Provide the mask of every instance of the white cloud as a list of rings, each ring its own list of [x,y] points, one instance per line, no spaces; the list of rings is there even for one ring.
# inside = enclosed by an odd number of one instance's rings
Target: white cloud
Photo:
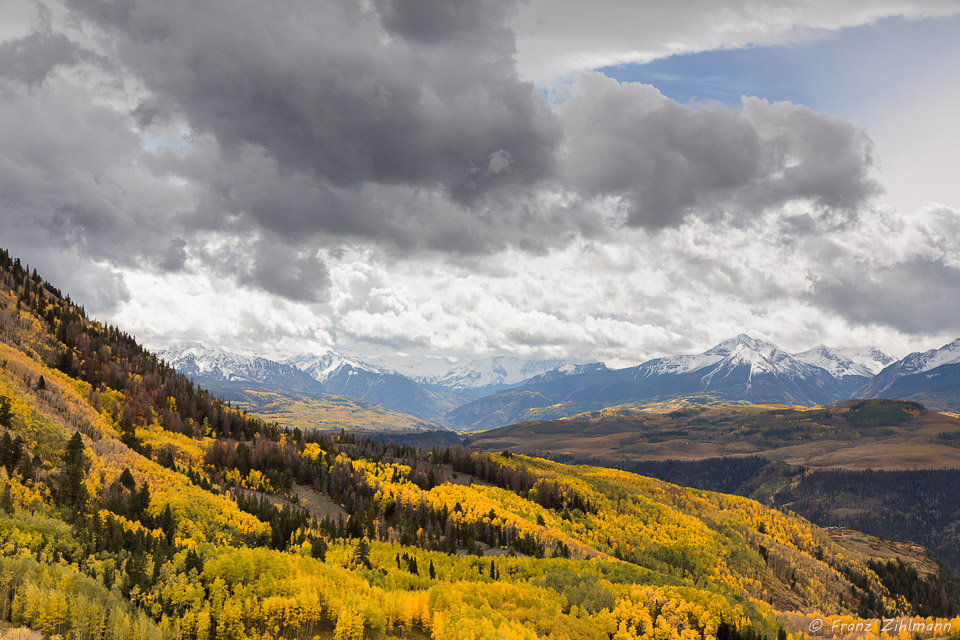
[[[872,207],[869,141],[850,123],[790,104],[747,99],[743,108],[679,105],[648,86],[624,85],[594,74],[580,75],[564,105],[550,110],[513,73],[509,31],[477,17],[473,46],[490,36],[499,55],[494,78],[483,65],[469,74],[432,48],[421,61],[420,41],[446,32],[420,33],[421,22],[399,20],[410,80],[428,92],[429,111],[392,72],[396,57],[348,42],[356,67],[377,73],[352,76],[336,114],[370,139],[347,135],[357,174],[339,183],[328,175],[343,160],[318,101],[329,96],[308,81],[312,72],[332,82],[344,74],[330,66],[294,64],[282,54],[256,76],[238,59],[206,59],[206,70],[222,82],[221,62],[244,82],[220,86],[195,76],[190,56],[209,53],[208,34],[190,19],[191,3],[180,2],[176,21],[161,4],[144,3],[156,23],[188,40],[189,51],[165,50],[149,24],[127,41],[130,69],[97,58],[118,46],[115,24],[87,32],[64,26],[77,50],[52,37],[27,43],[48,55],[44,65],[23,65],[25,43],[0,50],[11,62],[0,82],[0,190],[5,201],[0,223],[5,242],[105,320],[123,326],[154,346],[189,339],[272,352],[311,351],[335,344],[365,352],[398,350],[456,356],[493,353],[599,359],[622,365],[669,353],[696,351],[744,330],[799,350],[818,342],[878,346],[897,352],[936,345],[960,332],[960,299],[925,300],[958,286],[960,219],[955,209],[926,207],[909,214]],[[783,8],[727,2],[677,10],[623,3],[584,8],[533,1],[519,18],[519,62],[527,75],[570,71],[601,62],[754,43],[794,41],[891,13],[914,16],[954,11],[958,4],[810,3]],[[386,100],[391,90],[405,101],[410,119],[387,129],[401,138],[383,148],[367,114],[350,101],[372,95]],[[481,119],[447,107],[442,95],[473,96],[474,82],[490,84],[489,104],[516,109],[484,111]],[[333,41],[317,49],[314,31],[305,29],[290,43],[306,61],[336,53]],[[264,51],[225,28],[215,35],[254,64]],[[299,133],[306,125],[330,146],[319,162]],[[163,59],[175,63],[166,81],[148,77]],[[458,142],[466,124],[483,125],[467,138],[470,154]],[[278,34],[289,25],[258,5]],[[274,87],[309,87],[307,96],[269,91]],[[574,62],[556,53],[565,37]],[[242,13],[231,18],[263,36]],[[561,71],[536,69],[554,59]]]
[[[530,0],[521,10],[515,21],[519,67],[522,76],[541,82],[564,77],[579,71],[632,62],[646,62],[671,55],[758,45],[775,45],[802,42],[825,36],[826,32],[870,23],[885,17],[898,16],[913,18],[954,15],[960,11],[960,4],[954,0],[899,2],[891,0],[816,0],[783,2],[778,0],[689,0],[683,3],[631,2],[620,0],[597,0],[587,3],[576,0]]]
[[[664,354],[699,351],[744,330],[798,351],[822,342],[833,345],[878,346],[897,355],[941,345],[960,332],[952,302],[932,299],[945,313],[920,308],[930,325],[917,332],[908,326],[914,316],[901,314],[905,294],[911,307],[925,304],[900,291],[877,296],[868,283],[887,277],[914,277],[916,291],[925,291],[924,278],[937,278],[936,264],[960,268],[960,211],[931,206],[906,217],[888,209],[868,210],[855,222],[821,235],[791,235],[784,232],[784,220],[803,214],[802,204],[768,215],[749,228],[694,222],[659,232],[624,230],[615,241],[603,244],[582,240],[538,256],[511,249],[490,258],[501,267],[486,273],[439,256],[421,256],[400,260],[377,249],[359,247],[326,256],[331,279],[329,301],[318,304],[293,302],[206,277],[133,273],[125,278],[133,294],[115,319],[149,341],[191,338],[249,348],[291,352],[319,350],[334,343],[364,353],[403,352],[457,356],[509,353],[520,355],[603,360],[620,367]],[[857,288],[861,283],[870,294],[867,320],[858,316]],[[827,282],[841,289],[822,289]]]
[[[122,274],[131,296],[117,312],[109,314],[109,321],[131,331],[152,348],[159,348],[181,341],[200,340],[209,344],[273,354],[285,354],[321,350],[333,344],[332,325],[319,306],[291,302],[281,297],[238,286],[229,278],[221,278],[209,273],[184,272],[159,274],[153,272],[132,270]]]

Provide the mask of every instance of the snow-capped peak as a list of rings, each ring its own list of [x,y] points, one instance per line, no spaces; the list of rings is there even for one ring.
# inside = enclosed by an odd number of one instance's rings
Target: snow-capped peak
[[[228,381],[258,381],[265,377],[279,373],[277,363],[253,352],[234,352],[221,347],[207,347],[201,343],[192,341],[173,345],[157,352],[158,357],[164,360],[177,370],[190,375],[217,378]]]
[[[861,348],[856,347],[842,348],[833,348],[822,345],[818,346],[803,352],[794,354],[795,358],[805,363],[825,369],[835,377],[840,378],[851,376],[871,377],[877,374],[885,367],[894,361],[892,357],[873,347]]]
[[[726,356],[738,353],[745,353],[749,352],[759,354],[765,358],[769,358],[778,352],[783,353],[778,346],[772,343],[758,339],[753,338],[746,334],[741,334],[733,338],[723,341],[705,352],[706,354]]]
[[[462,359],[446,356],[397,355],[366,357],[364,361],[404,375],[421,384],[443,386],[450,389],[461,390],[471,390],[490,386],[515,384],[565,365],[572,364],[571,361],[555,359],[529,359],[517,356],[485,356]]]
[[[899,375],[907,375],[921,373],[944,365],[960,363],[960,337],[938,349],[932,349],[925,352],[919,352],[911,353],[899,362]]]
[[[506,385],[515,384],[552,370],[564,367],[570,367],[572,371],[577,365],[566,361],[553,359],[541,360],[531,360],[514,356],[494,356],[496,357],[475,358],[458,362],[449,367],[444,373],[434,378],[431,383],[454,389],[468,389],[496,385]]]
[[[751,374],[762,373],[792,374],[806,377],[809,373],[807,365],[797,360],[772,343],[753,338],[745,334],[741,334],[733,338],[723,341],[701,354],[690,355],[670,356],[653,360],[641,365],[641,376],[671,374],[678,375],[708,369],[733,368],[745,365],[750,367]]]
[[[366,371],[377,374],[384,373],[381,369],[355,358],[331,350],[321,354],[303,355],[296,356],[286,359],[283,363],[293,366],[309,375],[320,383],[325,383],[331,376],[346,366],[354,370]]]

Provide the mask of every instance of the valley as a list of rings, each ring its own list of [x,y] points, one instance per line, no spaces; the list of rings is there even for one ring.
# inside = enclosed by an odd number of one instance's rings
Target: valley
[[[223,395],[239,409],[291,429],[310,430],[318,429],[323,430],[397,431],[420,431],[447,430],[444,426],[412,415],[386,409],[381,405],[369,403],[352,397],[321,394],[303,394],[283,393],[243,388]]]
[[[613,408],[555,421],[529,422],[470,435],[468,443],[492,451],[521,452],[570,463],[598,465],[631,471],[688,486],[743,495],[796,512],[823,526],[841,526],[930,547],[939,559],[960,572],[960,492],[955,489],[960,486],[960,417],[936,412],[910,401],[868,400],[850,401],[819,408],[742,405],[719,407],[700,397],[701,405],[690,399],[640,407]]]
[[[670,441],[684,431],[721,451],[738,446],[773,451],[799,438],[818,446],[857,439],[929,438],[938,429],[951,443],[957,420],[905,402],[861,402],[814,410],[788,407],[724,406],[616,409],[590,416],[462,436],[396,415],[362,401],[320,397],[327,407],[258,389],[227,402],[196,385],[120,330],[92,321],[60,292],[4,253],[0,255],[0,507],[0,619],[49,637],[174,638],[327,638],[351,640],[373,637],[623,638],[678,640],[722,636],[728,640],[801,639],[810,615],[832,620],[918,615],[942,625],[960,624],[960,584],[916,546],[829,532],[777,505],[783,490],[768,505],[744,496],[686,487],[599,464],[575,465],[519,454],[504,438],[595,437],[592,454]],[[390,426],[374,438],[333,426],[339,421]],[[789,485],[793,506],[829,488],[823,483],[804,493],[802,480]],[[798,449],[768,463],[793,468]],[[460,439],[471,446],[429,444],[440,437]],[[250,412],[276,413],[275,422]],[[933,627],[920,638],[939,637]],[[230,381],[249,389],[249,379]],[[484,452],[493,443],[505,451]]]
[[[786,407],[756,405],[698,406],[668,410],[662,405],[651,407],[615,407],[552,421],[532,421],[470,435],[469,443],[488,449],[601,459],[620,462],[664,460],[690,461],[739,456],[758,456],[770,461],[810,468],[898,470],[932,468],[960,468],[960,449],[954,444],[960,437],[960,418],[928,410],[919,404],[899,401],[849,401],[826,408]]]

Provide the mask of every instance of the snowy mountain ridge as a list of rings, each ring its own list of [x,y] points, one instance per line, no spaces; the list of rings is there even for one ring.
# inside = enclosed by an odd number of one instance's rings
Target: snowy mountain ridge
[[[642,364],[638,367],[638,376],[677,375],[715,368],[722,370],[748,365],[752,374],[769,373],[805,378],[815,374],[809,367],[823,368],[835,377],[857,376],[872,377],[894,359],[875,348],[849,348],[835,349],[821,345],[805,352],[791,354],[772,343],[742,334],[724,341],[702,353],[661,357]]]
[[[316,355],[300,355],[285,359],[281,363],[293,366],[302,371],[321,384],[325,383],[334,375],[345,368],[354,371],[364,371],[375,374],[387,373],[382,369],[374,366],[355,358],[350,357],[335,351],[331,350],[322,354]]]
[[[925,352],[913,352],[898,362],[898,373],[902,376],[926,372],[941,366],[960,363],[960,338],[959,338],[937,349],[931,349]]]
[[[838,378],[853,376],[871,377],[877,374],[884,368],[895,361],[892,357],[875,348],[831,348],[824,345],[819,345],[809,350],[795,354],[794,357],[805,363],[825,369]]]
[[[198,342],[185,342],[159,350],[158,355],[177,369],[189,374],[204,377],[216,377],[228,381],[262,381],[266,378],[289,374],[284,368],[294,368],[322,385],[338,374],[353,375],[363,372],[374,375],[402,375],[419,384],[438,386],[453,390],[469,390],[513,385],[550,372],[553,377],[578,374],[585,364],[559,359],[528,359],[517,356],[494,356],[457,360],[453,358],[397,355],[365,357],[331,350],[318,354],[305,354],[274,360],[250,351],[232,351],[219,347],[208,347]],[[742,366],[750,367],[750,375],[768,373],[808,379],[814,373],[810,367],[823,369],[839,380],[849,376],[872,377],[895,360],[876,348],[833,348],[820,345],[804,352],[790,354],[772,343],[742,334],[717,344],[703,353],[660,357],[636,366],[636,377],[679,375],[704,370],[704,376],[716,376],[718,370],[728,370]],[[902,361],[902,375],[928,370],[949,362],[960,362],[960,339],[940,349],[912,354]]]
[[[192,375],[205,376],[215,376],[230,381],[252,381],[270,372],[280,370],[279,363],[251,352],[233,352],[220,347],[209,348],[198,342],[186,342],[157,351],[157,355],[179,371]]]
[[[567,366],[572,370],[580,363],[559,359],[529,359],[517,356],[496,356],[478,357],[460,360],[448,357],[394,355],[363,358],[363,362],[386,371],[392,371],[406,376],[421,384],[439,386],[454,390],[468,390],[494,386],[506,386],[516,384],[540,374]]]

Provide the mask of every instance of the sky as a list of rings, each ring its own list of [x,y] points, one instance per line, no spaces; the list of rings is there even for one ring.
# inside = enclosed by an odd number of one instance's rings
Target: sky
[[[960,41],[960,2],[686,0],[675,3],[551,0],[165,0],[8,0],[0,5],[0,242],[104,321],[121,326],[155,349],[186,339],[283,356],[338,348],[371,355],[401,353],[458,357],[507,354],[631,364],[662,355],[700,351],[743,332],[797,351],[817,345],[876,346],[895,356],[939,346],[960,336],[960,183],[957,172]]]

